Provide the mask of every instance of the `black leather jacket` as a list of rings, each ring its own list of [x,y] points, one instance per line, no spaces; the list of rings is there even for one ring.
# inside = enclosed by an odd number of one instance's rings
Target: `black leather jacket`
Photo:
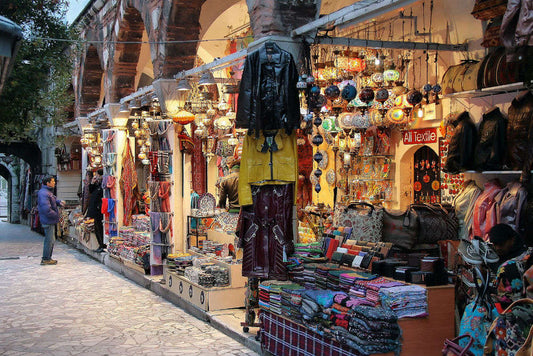
[[[255,133],[257,138],[262,130],[272,130],[285,129],[288,135],[295,129],[299,127],[300,113],[298,94],[296,86],[298,75],[295,63],[291,54],[283,50],[273,42],[267,42],[263,47],[247,56],[241,81],[237,108],[236,127],[249,129],[249,134]]]
[[[456,174],[462,171],[474,169],[474,151],[477,140],[477,133],[476,128],[468,112],[461,113],[455,120],[449,123],[455,127],[454,134],[450,140],[446,162],[443,168],[444,173]]]
[[[507,150],[507,119],[504,117],[499,108],[496,107],[483,115],[482,121],[479,126],[478,141],[475,152],[475,167],[478,171],[489,170],[502,170]]]
[[[507,164],[511,170],[523,170],[524,164],[531,160],[531,146],[533,142],[529,141],[528,137],[530,130],[530,125],[533,121],[533,94],[529,90],[517,96],[513,101],[508,111],[508,119],[507,140],[508,144],[507,159]]]

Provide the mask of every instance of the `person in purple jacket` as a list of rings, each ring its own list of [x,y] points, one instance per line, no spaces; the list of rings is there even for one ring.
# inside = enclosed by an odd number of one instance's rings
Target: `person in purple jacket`
[[[55,178],[52,175],[44,179],[41,189],[38,192],[38,209],[40,221],[45,233],[41,265],[53,265],[57,264],[57,260],[51,259],[55,240],[55,231],[56,225],[59,221],[59,215],[58,206],[64,206],[64,202],[57,199],[53,193],[54,188],[56,184]]]

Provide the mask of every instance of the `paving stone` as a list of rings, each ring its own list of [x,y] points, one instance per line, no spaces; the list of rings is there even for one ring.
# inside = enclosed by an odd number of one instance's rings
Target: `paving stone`
[[[40,257],[25,258],[31,254],[39,256],[42,249],[42,236],[33,232],[26,226],[0,222],[0,276],[0,297],[2,304],[0,311],[0,355],[109,355],[213,355],[238,354],[259,355],[251,350],[245,353],[242,345],[204,322],[197,319],[165,300],[67,245],[57,241],[54,249],[53,258],[60,262],[54,266],[40,266]],[[24,258],[12,259],[2,259],[7,256]]]

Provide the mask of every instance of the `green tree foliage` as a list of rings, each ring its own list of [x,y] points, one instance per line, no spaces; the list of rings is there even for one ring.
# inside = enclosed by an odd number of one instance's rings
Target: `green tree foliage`
[[[75,35],[64,19],[66,11],[67,0],[2,0],[0,4],[0,15],[7,17],[23,28],[23,34],[24,38],[14,63],[13,69],[0,97],[0,141],[7,142],[14,140],[35,140],[35,134],[41,127],[61,125],[65,120],[74,99],[70,90],[72,65],[72,43],[50,39],[73,39]]]

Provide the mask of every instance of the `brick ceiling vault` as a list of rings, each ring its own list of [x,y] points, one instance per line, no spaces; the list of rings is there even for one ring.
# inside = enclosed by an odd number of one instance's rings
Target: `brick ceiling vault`
[[[139,11],[133,7],[125,8],[125,13],[120,24],[120,28],[116,40],[118,42],[137,42],[135,43],[116,43],[114,50],[114,61],[111,65],[110,73],[112,77],[110,92],[110,102],[118,102],[123,97],[127,96],[135,91],[135,76],[141,48],[142,35],[145,27]]]
[[[98,102],[100,98],[101,88],[101,82],[103,71],[97,51],[96,46],[90,45],[86,53],[82,76],[83,80],[80,87],[81,91],[79,97],[79,115],[84,116],[97,108]]]
[[[173,0],[169,13],[161,19],[166,24],[161,29],[163,38],[166,41],[199,40],[200,24],[199,20],[202,7],[205,0]],[[165,44],[164,51],[158,51],[164,55],[159,55],[154,62],[154,74],[156,78],[171,78],[180,71],[193,68],[198,46],[197,42],[175,44],[169,43]]]

